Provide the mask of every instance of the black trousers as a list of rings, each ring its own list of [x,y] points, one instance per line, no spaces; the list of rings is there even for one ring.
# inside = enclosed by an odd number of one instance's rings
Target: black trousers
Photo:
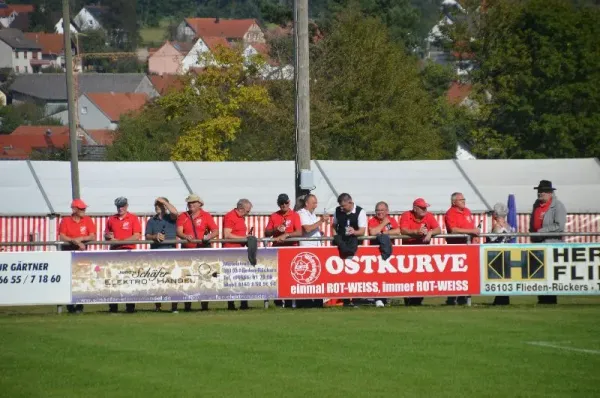
[[[468,296],[449,296],[451,297],[447,297],[446,305],[466,305]]]
[[[135,310],[135,304],[133,303],[126,303],[126,312],[131,313],[133,313]],[[118,304],[109,304],[109,312],[113,313],[117,313],[118,311]]]
[[[421,297],[407,297],[403,299],[405,306],[417,306],[422,305],[423,299],[425,298]]]
[[[240,301],[240,309],[244,310],[249,308],[248,303],[248,301],[244,300],[242,301]],[[228,309],[232,310],[235,309],[235,302],[233,301],[228,301]]]
[[[557,296],[551,295],[546,295],[542,296],[538,296],[538,304],[557,304]]]
[[[77,304],[73,305],[68,305],[66,306],[69,313],[74,313],[77,311],[83,311],[84,306],[82,305],[84,304]]]

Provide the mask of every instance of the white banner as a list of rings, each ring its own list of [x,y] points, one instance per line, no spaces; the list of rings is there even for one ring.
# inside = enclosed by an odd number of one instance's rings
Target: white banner
[[[577,244],[558,243],[554,244],[529,244],[481,245],[481,295],[487,295],[600,295],[600,244],[596,243],[588,244]]]
[[[7,252],[0,254],[0,305],[35,305],[58,304],[67,304],[71,302],[71,252]]]

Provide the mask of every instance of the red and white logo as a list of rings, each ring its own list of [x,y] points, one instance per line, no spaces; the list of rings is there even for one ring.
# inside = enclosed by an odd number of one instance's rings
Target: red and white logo
[[[195,220],[196,227],[197,226],[201,226],[202,224],[202,219],[199,218]]]
[[[85,226],[81,226],[80,229],[80,233],[82,234],[86,234],[87,232],[87,228]]]
[[[123,222],[122,227],[122,229],[129,229],[130,223],[128,221],[124,221],[126,222]]]
[[[291,262],[291,274],[294,280],[300,284],[308,285],[316,281],[319,277],[322,269],[320,260],[315,254],[307,252],[303,252],[296,255]]]

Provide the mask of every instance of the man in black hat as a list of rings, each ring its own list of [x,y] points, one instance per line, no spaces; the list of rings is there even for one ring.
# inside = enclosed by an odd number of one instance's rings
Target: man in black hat
[[[529,232],[548,233],[555,233],[564,232],[566,223],[567,213],[565,206],[559,201],[554,192],[556,190],[552,185],[551,181],[546,180],[542,180],[537,187],[533,188],[537,190],[537,199],[534,204],[530,220]],[[537,236],[531,238],[531,242],[538,243],[547,243],[560,242],[564,239],[561,237],[551,237]],[[538,304],[557,304],[557,296],[538,296]]]

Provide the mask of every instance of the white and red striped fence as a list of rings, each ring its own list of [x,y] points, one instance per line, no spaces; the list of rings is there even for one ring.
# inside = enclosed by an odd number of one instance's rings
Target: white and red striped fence
[[[60,217],[29,216],[21,217],[0,217],[0,242],[58,241],[58,226],[60,222]],[[600,214],[573,214],[568,215],[566,232],[600,232]],[[254,215],[248,217],[247,224],[249,228],[254,227],[254,235],[260,238],[264,237],[264,231],[268,221],[268,215]],[[518,232],[528,233],[530,214],[518,214]],[[98,239],[102,239],[107,216],[94,216],[93,219],[96,225]],[[569,237],[565,239],[570,242],[579,243],[600,242],[600,236],[584,236],[580,237]],[[22,246],[3,247],[7,251],[55,250],[50,246],[28,247]],[[482,231],[490,231],[490,218],[483,213],[474,215],[477,224],[482,221]],[[223,216],[219,215],[214,218],[222,232],[222,226]],[[148,216],[139,216],[142,227],[142,231],[144,231]],[[436,214],[436,218],[444,230],[443,214]],[[444,244],[444,238],[433,239],[433,244]],[[90,248],[94,250],[109,248],[108,246],[95,245]],[[519,238],[519,243],[527,243],[529,238]],[[332,236],[330,225],[325,232],[327,236]],[[140,245],[140,248],[146,249],[148,245]],[[393,215],[397,220],[399,220],[399,215]]]

